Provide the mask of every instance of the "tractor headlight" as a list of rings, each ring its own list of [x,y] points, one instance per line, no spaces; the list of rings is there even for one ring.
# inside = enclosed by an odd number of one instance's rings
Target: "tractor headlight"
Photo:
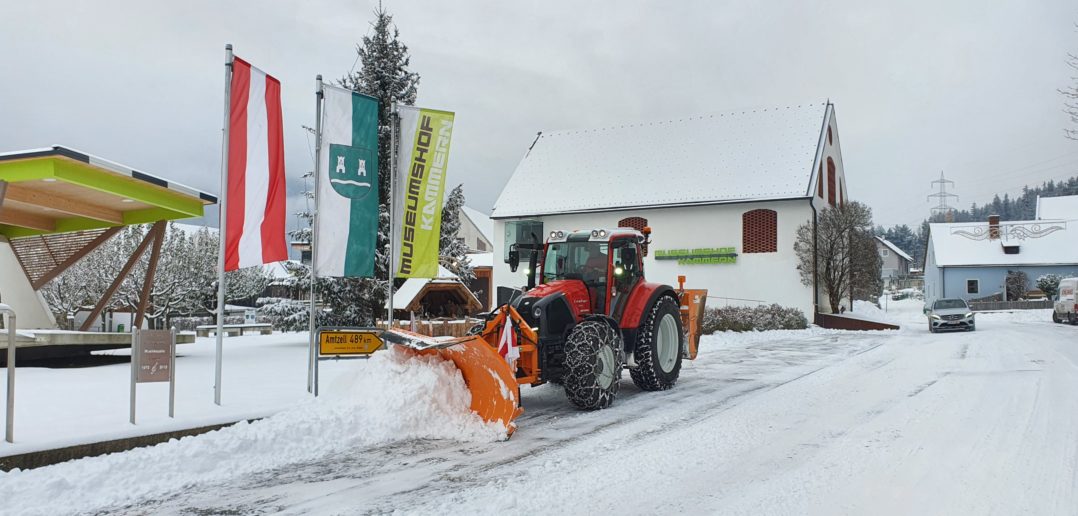
[[[598,237],[599,235],[599,231],[597,230],[592,230],[591,233],[591,237]]]
[[[614,273],[616,276],[620,276],[623,274],[624,270],[621,266],[619,266],[614,269]]]
[[[540,318],[542,313],[542,309],[540,307],[536,307],[533,312],[533,314],[536,319]]]
[[[526,267],[522,269],[524,275],[529,275],[530,273],[530,269],[527,267]]]
[[[607,233],[605,230],[599,230],[598,235],[600,237],[606,237]]]
[[[556,239],[557,237],[557,232],[555,231],[551,231],[550,236],[551,239]]]

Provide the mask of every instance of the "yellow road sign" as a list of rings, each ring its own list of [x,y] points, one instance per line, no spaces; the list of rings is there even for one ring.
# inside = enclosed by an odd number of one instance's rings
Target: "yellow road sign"
[[[319,333],[319,350],[321,355],[368,355],[383,347],[383,343],[380,337],[381,330],[371,329],[322,329]]]

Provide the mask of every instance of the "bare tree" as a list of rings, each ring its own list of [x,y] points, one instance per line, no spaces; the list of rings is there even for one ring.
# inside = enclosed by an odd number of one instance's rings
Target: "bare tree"
[[[830,309],[834,313],[839,312],[842,298],[851,294],[851,279],[857,255],[852,250],[859,241],[859,236],[872,234],[873,227],[871,209],[859,202],[849,202],[836,207],[823,209],[818,213],[815,231],[811,219],[798,228],[794,248],[798,258],[801,280],[804,285],[813,286],[815,278],[826,292]]]
[[[1064,103],[1065,107],[1064,111],[1068,114],[1074,124],[1078,126],[1078,76],[1071,77],[1073,84],[1058,91],[1066,98]],[[1067,53],[1067,65],[1078,73],[1078,54]],[[1074,140],[1078,140],[1078,128],[1064,129],[1066,137]]]

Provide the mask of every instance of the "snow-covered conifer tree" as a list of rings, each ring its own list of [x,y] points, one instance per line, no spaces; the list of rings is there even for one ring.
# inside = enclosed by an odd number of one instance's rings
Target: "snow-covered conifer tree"
[[[461,209],[464,205],[465,199],[463,192],[463,185],[458,185],[451,191],[443,208],[439,248],[439,260],[441,264],[460,278],[466,283],[475,278],[474,272],[467,255],[468,248],[465,242],[457,236],[461,225]]]

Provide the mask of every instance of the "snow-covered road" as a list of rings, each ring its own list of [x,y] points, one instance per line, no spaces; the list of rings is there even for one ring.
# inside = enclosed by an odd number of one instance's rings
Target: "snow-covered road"
[[[523,390],[526,413],[511,441],[491,443],[417,440],[335,450],[328,456],[239,476],[210,484],[194,482],[170,492],[109,506],[95,505],[96,494],[86,493],[88,510],[163,514],[196,513],[369,513],[498,514],[528,512],[544,514],[628,513],[827,514],[1076,514],[1078,505],[1078,328],[1052,324],[1044,311],[1011,314],[980,314],[976,333],[930,335],[915,316],[901,332],[864,333],[823,331],[773,332],[708,338],[700,359],[685,368],[676,389],[659,393],[641,393],[625,377],[618,401],[608,410],[586,413],[572,410],[554,385]],[[47,501],[27,499],[0,506],[1,511],[38,506]],[[108,490],[109,477],[103,474],[96,483]],[[17,476],[0,477],[1,483],[23,481]],[[245,450],[227,450],[241,458]]]

